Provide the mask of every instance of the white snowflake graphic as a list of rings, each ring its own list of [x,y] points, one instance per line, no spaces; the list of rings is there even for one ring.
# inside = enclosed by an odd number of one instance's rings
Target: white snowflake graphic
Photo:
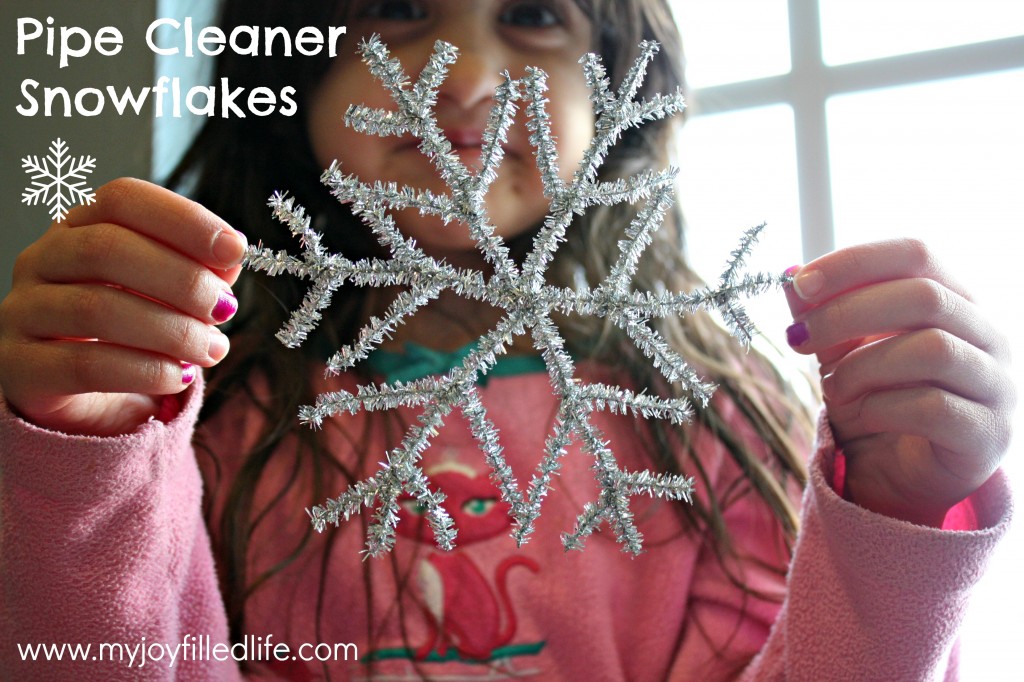
[[[22,168],[32,176],[32,184],[23,193],[22,203],[34,206],[41,202],[49,206],[51,219],[60,223],[66,218],[69,208],[81,204],[92,204],[95,200],[95,194],[90,187],[83,187],[86,181],[84,176],[92,172],[95,165],[95,159],[90,156],[80,156],[76,159],[67,155],[67,144],[58,137],[50,146],[50,154],[41,161],[38,156],[33,155],[22,158]]]
[[[530,68],[521,80],[504,73],[484,135],[479,172],[468,171],[435,121],[437,91],[458,51],[441,40],[414,85],[375,35],[360,46],[365,62],[391,94],[398,111],[351,106],[344,123],[363,133],[385,136],[409,133],[421,139],[419,149],[432,161],[452,192],[444,195],[383,182],[368,184],[341,172],[337,161],[321,177],[335,197],[359,215],[392,257],[354,261],[327,252],[304,209],[280,193],[269,200],[274,214],[302,242],[302,257],[256,245],[249,248],[247,266],[272,276],[285,273],[312,281],[306,297],[277,336],[287,347],[299,346],[318,323],[333,294],[346,281],[366,287],[405,286],[381,318],[372,317],[353,342],[328,359],[327,374],[339,374],[365,359],[394,329],[446,289],[504,310],[504,317],[480,339],[463,363],[443,376],[358,387],[357,391],[325,393],[300,411],[300,421],[315,427],[336,414],[410,407],[423,409],[398,446],[389,452],[377,473],[308,512],[317,530],[367,509],[372,512],[366,552],[375,556],[394,547],[400,495],[407,492],[420,501],[440,549],[452,549],[457,532],[440,491],[434,490],[418,462],[449,414],[459,408],[492,471],[490,476],[509,507],[517,544],[527,542],[569,444],[576,440],[594,460],[593,469],[600,491],[596,500],[585,504],[573,530],[562,535],[565,548],[581,548],[585,539],[607,520],[626,552],[642,552],[642,536],[633,521],[629,498],[642,494],[689,501],[694,481],[686,476],[622,470],[590,415],[603,410],[682,422],[690,420],[691,406],[686,398],[664,398],[580,379],[552,316],[556,313],[603,316],[617,324],[670,382],[681,384],[692,398],[705,405],[713,391],[649,323],[652,318],[717,309],[742,341],[754,331],[737,298],[781,284],[783,276],[739,272],[761,226],[748,231],[717,285],[692,292],[640,292],[629,287],[640,257],[672,204],[676,170],[647,171],[609,182],[597,182],[598,167],[624,130],[679,112],[685,106],[679,92],[636,102],[636,94],[658,45],[645,41],[638,59],[614,93],[599,58],[590,54],[581,59],[596,117],[595,135],[570,183],[562,180],[546,107],[544,71]],[[486,413],[477,384],[518,336],[530,334],[547,367],[560,407],[542,459],[525,491],[503,455],[498,432]],[[550,210],[525,261],[517,265],[488,219],[484,198],[504,155],[502,147],[520,101],[525,102],[531,139]],[[546,271],[574,216],[592,206],[645,201],[622,235],[619,260],[599,287],[559,288],[546,283]],[[408,208],[466,224],[493,273],[460,268],[430,257],[399,231],[390,212]]]

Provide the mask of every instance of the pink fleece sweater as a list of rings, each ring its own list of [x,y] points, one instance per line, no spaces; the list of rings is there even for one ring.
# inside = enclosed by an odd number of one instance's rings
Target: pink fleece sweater
[[[743,495],[742,478],[714,437],[698,431],[696,442],[740,551],[724,568],[701,538],[689,534],[665,502],[637,498],[632,505],[647,551],[636,560],[624,554],[607,530],[592,536],[583,552],[564,553],[559,538],[595,491],[588,457],[571,447],[530,542],[519,550],[508,536],[508,520],[464,423],[453,415],[424,457],[424,469],[444,492],[459,530],[457,551],[441,554],[418,524],[415,503],[404,504],[398,542],[392,557],[362,561],[365,520],[359,517],[312,539],[308,549],[253,592],[247,610],[248,651],[228,648],[227,618],[210,544],[218,541],[203,522],[201,465],[214,483],[206,493],[217,519],[228,487],[261,424],[258,410],[239,402],[194,433],[202,385],[188,390],[180,413],[118,438],[72,437],[35,428],[2,408],[0,427],[0,680],[155,680],[320,679],[326,666],[334,680],[479,679],[598,680],[955,680],[956,636],[971,591],[1009,521],[1011,497],[1002,472],[949,514],[943,531],[878,516],[843,500],[833,490],[837,457],[826,419],[822,419],[802,507],[802,530],[790,566],[776,525],[754,495]],[[492,378],[481,394],[520,482],[528,481],[557,408],[544,373]],[[250,577],[287,558],[310,524],[303,508],[322,501],[299,494],[307,471],[292,442],[285,442],[256,493],[263,520],[254,530]],[[354,469],[353,444],[383,447],[382,436],[352,417],[323,430],[338,464]],[[647,468],[631,419],[601,414],[599,425],[625,468]],[[27,645],[89,644],[86,660],[71,661],[71,649],[62,650],[63,660],[26,659]],[[249,663],[209,660],[218,651],[248,655]],[[346,485],[339,474],[326,481],[325,495],[334,496]],[[770,598],[745,593],[728,577],[731,573]],[[753,656],[753,662],[738,672],[734,659]],[[282,496],[276,495],[288,479],[299,483]],[[302,662],[319,654],[330,662]],[[374,461],[355,475],[372,473]]]

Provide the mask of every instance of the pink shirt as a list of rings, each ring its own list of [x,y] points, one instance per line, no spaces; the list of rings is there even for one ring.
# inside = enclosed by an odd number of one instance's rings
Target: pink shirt
[[[703,431],[695,434],[699,455],[718,494],[731,501],[724,512],[741,556],[723,568],[701,538],[688,533],[668,503],[635,497],[632,506],[647,552],[635,559],[623,553],[606,526],[581,552],[563,552],[559,536],[596,492],[588,456],[571,447],[530,542],[517,550],[501,503],[496,504],[480,453],[461,418],[453,414],[424,457],[423,468],[445,494],[459,531],[457,551],[442,554],[417,524],[415,504],[406,505],[392,558],[361,560],[366,530],[361,516],[313,538],[307,551],[252,594],[245,629],[263,660],[241,671],[235,661],[209,661],[213,645],[228,646],[227,619],[202,511],[202,479],[192,444],[202,385],[189,389],[179,413],[118,438],[72,437],[35,428],[4,409],[0,416],[0,680],[148,680],[319,679],[320,663],[268,662],[271,645],[288,644],[290,654],[314,655],[313,644],[354,643],[360,659],[328,662],[333,680],[416,679],[416,671],[440,679],[633,680],[955,680],[955,639],[971,590],[1008,523],[1012,498],[1001,472],[948,515],[945,530],[920,527],[871,513],[841,499],[833,490],[837,457],[826,419],[822,419],[802,508],[802,530],[786,577],[787,557],[777,525],[754,495],[734,495],[742,478],[717,441]],[[545,373],[492,378],[480,391],[521,486],[529,481],[557,407]],[[254,533],[251,576],[285,559],[310,526],[304,508],[324,502],[292,492],[275,501],[275,494],[296,470],[295,443],[284,442],[256,499],[268,512]],[[221,482],[207,492],[217,518],[232,477],[261,426],[257,410],[241,402],[224,410],[196,435],[221,461]],[[337,461],[354,468],[353,441],[384,451],[380,435],[355,416],[327,426],[322,433]],[[648,468],[631,418],[601,414],[595,418],[624,469]],[[23,661],[26,644],[90,644],[90,655],[104,660]],[[785,602],[743,593],[727,575],[736,573],[748,586]],[[757,655],[744,671],[731,670],[729,658]],[[341,477],[326,482],[325,496],[335,496],[347,485]],[[396,580],[410,584],[396,609]],[[319,590],[326,551],[328,577]],[[366,627],[372,611],[374,637]]]

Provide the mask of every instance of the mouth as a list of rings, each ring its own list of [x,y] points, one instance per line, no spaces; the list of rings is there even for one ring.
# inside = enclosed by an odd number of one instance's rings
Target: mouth
[[[452,152],[459,157],[463,164],[470,166],[474,165],[479,166],[483,150],[483,131],[479,129],[460,129],[455,128],[443,131],[452,147]],[[400,150],[417,150],[421,141],[417,138],[411,137],[400,146]],[[512,157],[518,156],[515,150],[506,143],[501,145],[505,156]]]
[[[444,132],[446,136],[454,148],[470,148],[474,147],[478,148],[482,147],[483,141],[483,131],[470,128],[453,128]]]
[[[453,129],[446,132],[446,136],[452,146],[452,150],[466,166],[474,166],[479,167],[482,150],[483,138],[482,133],[471,129]]]

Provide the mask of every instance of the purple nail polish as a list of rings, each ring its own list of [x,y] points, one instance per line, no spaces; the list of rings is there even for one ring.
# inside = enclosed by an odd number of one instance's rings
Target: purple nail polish
[[[790,346],[796,348],[806,343],[809,339],[809,333],[806,324],[802,322],[798,322],[788,327],[786,330],[787,341]]]
[[[237,311],[238,307],[237,299],[230,293],[225,291],[221,293],[215,306],[211,313],[211,316],[215,322],[220,323],[224,322],[231,318]]]
[[[189,385],[196,379],[196,367],[190,363],[181,363],[182,371],[182,376],[181,380],[183,385]]]

